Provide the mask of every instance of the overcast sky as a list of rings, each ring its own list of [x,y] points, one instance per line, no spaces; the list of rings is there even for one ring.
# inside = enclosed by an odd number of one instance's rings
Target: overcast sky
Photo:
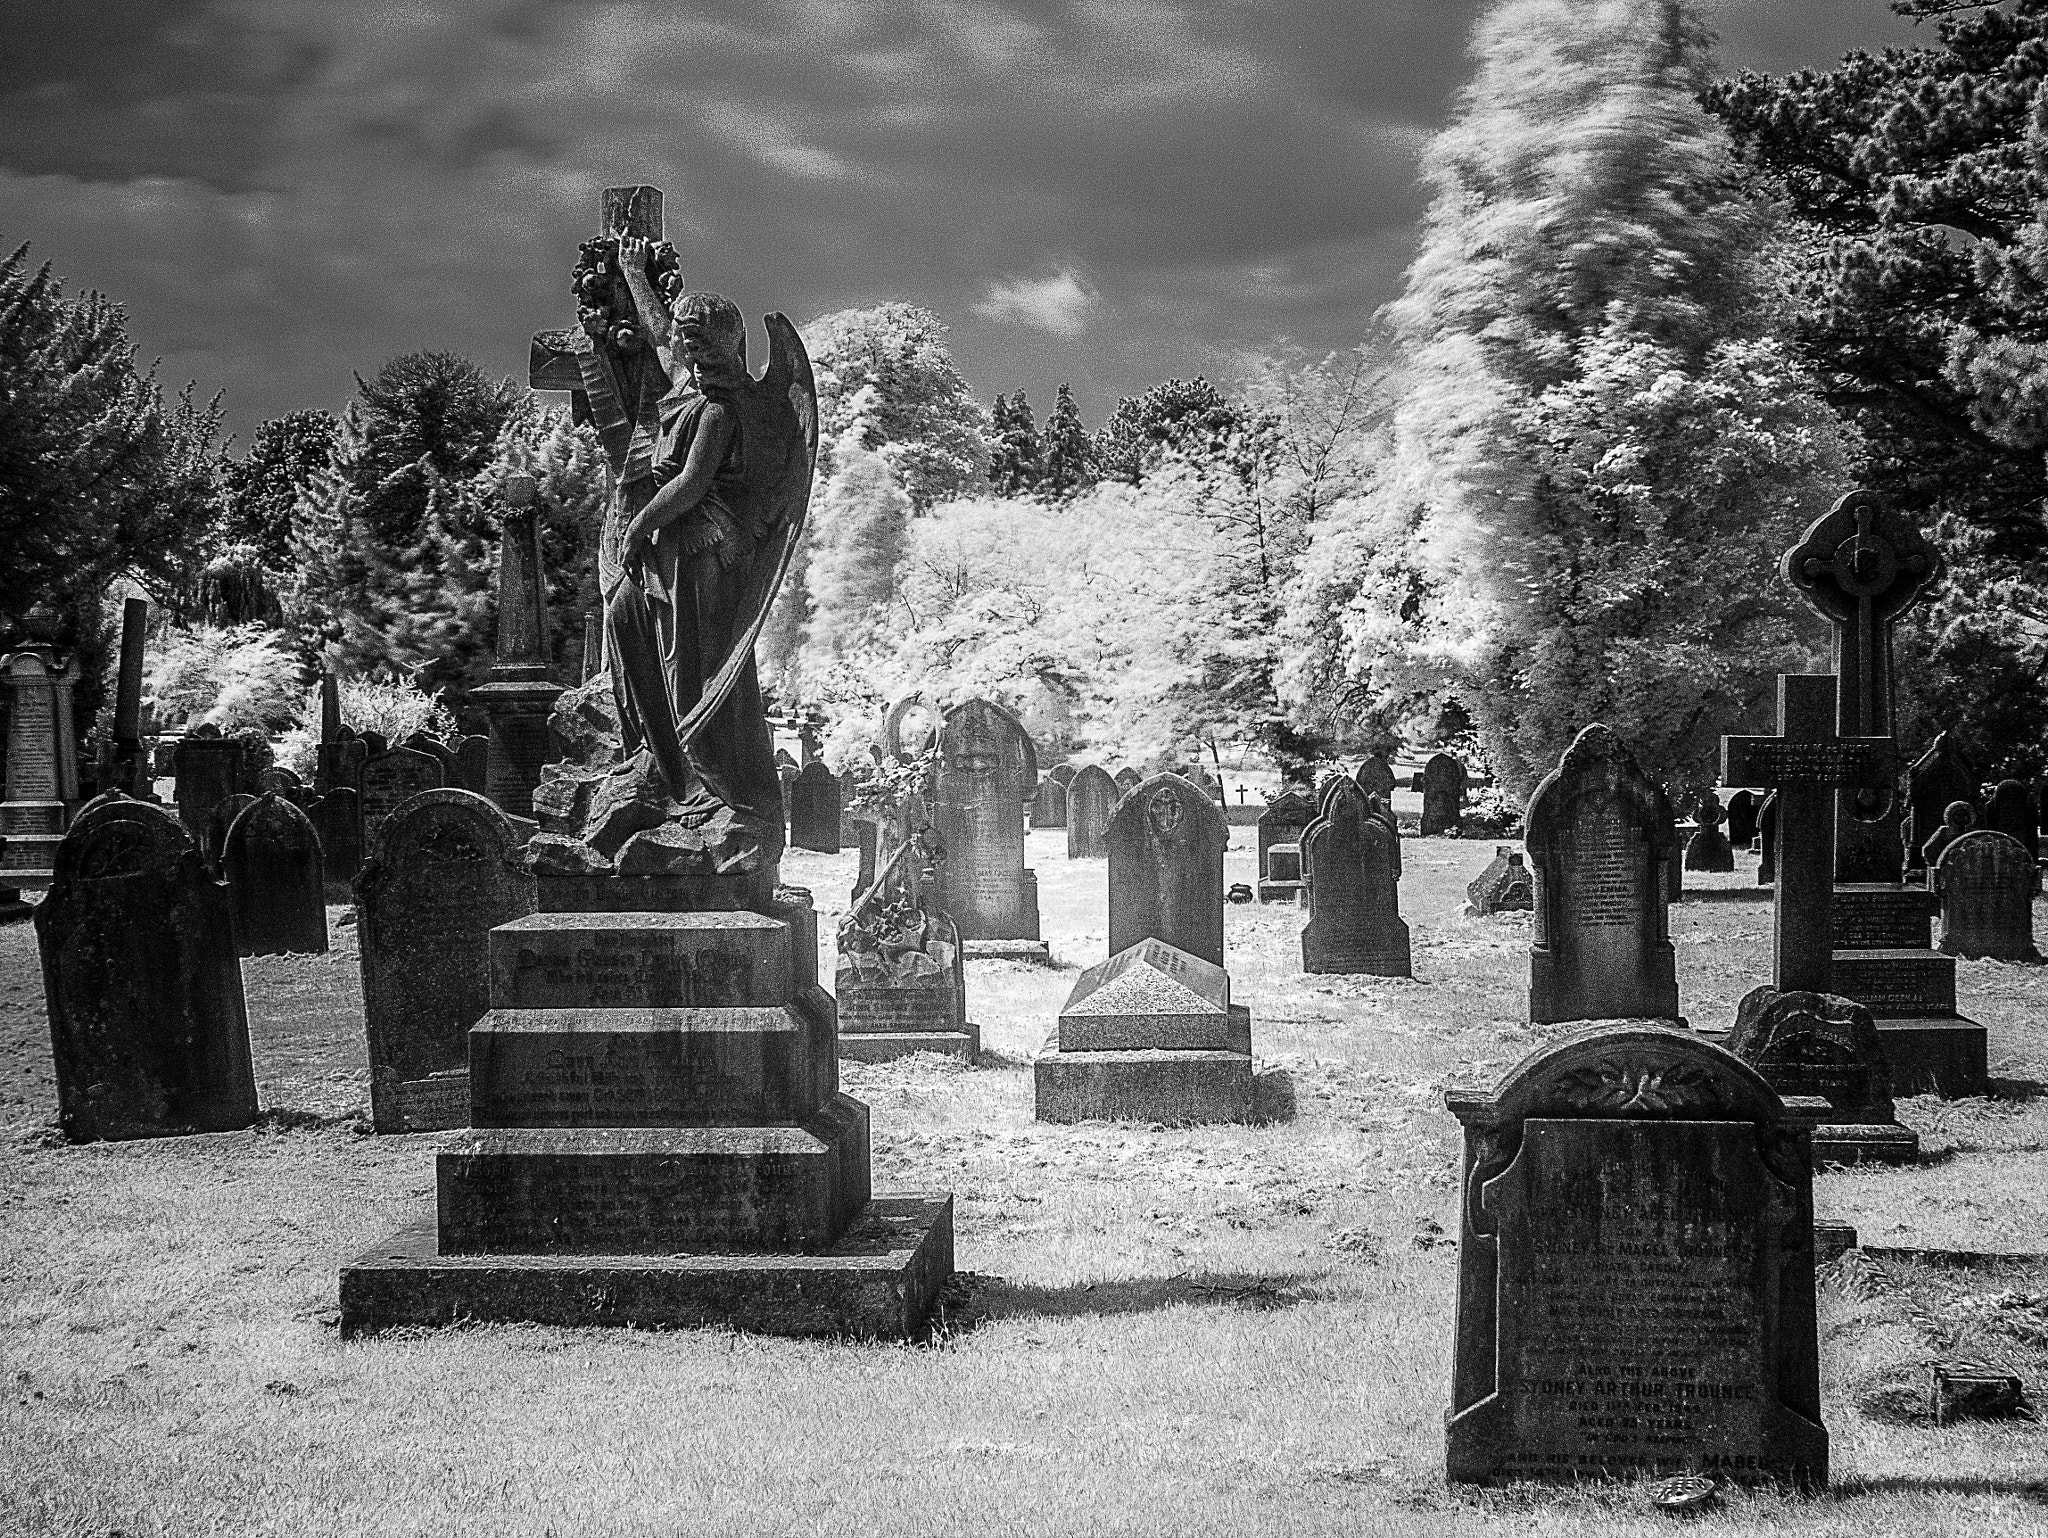
[[[1016,0],[1008,5],[919,0],[652,0],[0,0],[0,247],[26,241],[76,287],[95,286],[126,304],[143,358],[161,357],[165,382],[225,391],[230,426],[243,438],[260,418],[347,400],[352,376],[406,350],[449,348],[523,380],[529,334],[574,319],[567,277],[604,185],[646,181],[667,189],[667,224],[692,286],[722,290],[752,316],[780,308],[798,319],[894,297],[930,307],[951,325],[955,356],[982,399],[1024,387],[1042,415],[1059,380],[1072,380],[1091,426],[1123,395],[1175,374],[1228,378],[1244,355],[1282,337],[1318,351],[1346,346],[1398,287],[1421,209],[1414,160],[1465,76],[1464,43],[1478,0]],[[1783,72],[1914,36],[1877,0],[1717,0],[1722,65]]]

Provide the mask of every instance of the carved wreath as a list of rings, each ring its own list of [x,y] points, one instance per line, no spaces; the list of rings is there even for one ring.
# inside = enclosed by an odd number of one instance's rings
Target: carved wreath
[[[1719,1108],[1723,1097],[1712,1073],[1700,1067],[1682,1062],[1660,1063],[1611,1056],[1594,1061],[1561,1076],[1556,1085],[1557,1098],[1565,1109],[1614,1114],[1670,1114],[1686,1110]]]

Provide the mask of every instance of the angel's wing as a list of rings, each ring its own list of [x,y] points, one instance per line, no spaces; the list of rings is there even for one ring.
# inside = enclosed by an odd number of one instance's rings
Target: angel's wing
[[[757,540],[735,609],[731,637],[722,665],[677,728],[680,741],[687,748],[725,701],[748,659],[787,570],[807,513],[817,446],[818,412],[813,370],[799,333],[779,311],[763,318],[770,352],[762,379],[747,379],[730,397],[739,414],[745,467],[744,489],[735,496],[734,514]]]

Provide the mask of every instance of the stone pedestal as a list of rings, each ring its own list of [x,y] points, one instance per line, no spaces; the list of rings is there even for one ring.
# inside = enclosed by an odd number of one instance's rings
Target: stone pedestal
[[[542,767],[560,755],[548,731],[548,716],[563,687],[545,680],[545,669],[535,669],[541,676],[530,679],[504,678],[507,669],[493,668],[493,681],[472,690],[470,698],[484,709],[489,721],[489,742],[486,775],[487,796],[510,816],[533,818],[533,792],[540,782]]]
[[[1060,1123],[1100,1119],[1181,1125],[1214,1122],[1249,1122],[1254,1114],[1249,1009],[1230,1003],[1228,979],[1224,969],[1150,938],[1082,974],[1034,1066],[1037,1120]]]
[[[743,882],[714,911],[594,910],[586,905],[607,894],[648,904],[682,895],[672,879],[539,878],[542,911],[491,930],[491,1009],[470,1033],[470,1129],[444,1145],[437,1158],[438,1220],[410,1226],[342,1272],[342,1333],[471,1319],[655,1326],[719,1325],[762,1333],[906,1338],[919,1330],[953,1264],[950,1196],[870,1197],[867,1107],[838,1091],[834,1008],[816,980],[815,921],[807,893],[783,887],[758,912],[741,905]]]
[[[1988,1091],[1987,1043],[1982,1025],[1957,1013],[1954,960],[1931,945],[1931,925],[1940,902],[1927,888],[1911,884],[1843,882],[1834,887],[1833,917],[1832,992],[1866,1005],[1874,1015],[1897,1095],[1933,1092],[1947,1099],[1979,1095]]]

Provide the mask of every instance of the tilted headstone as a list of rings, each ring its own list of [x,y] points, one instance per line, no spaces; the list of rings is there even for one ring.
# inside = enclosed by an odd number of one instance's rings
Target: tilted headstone
[[[1746,850],[1756,842],[1761,799],[1753,791],[1745,788],[1736,790],[1729,798],[1727,805],[1726,835],[1733,848]]]
[[[1918,1158],[1919,1135],[1897,1123],[1887,1063],[1874,1017],[1866,1006],[1841,996],[1803,991],[1781,992],[1767,986],[1754,989],[1741,1000],[1726,1047],[1753,1067],[1784,1097],[1811,1096],[1828,1102],[1813,1135],[1815,1157],[1820,1164],[1865,1162],[1914,1163]]]
[[[1940,950],[1952,957],[2038,963],[2042,958],[2033,936],[2032,912],[2038,867],[2022,843],[1999,831],[1981,830],[1962,833],[1941,852],[1932,870],[1932,884],[1940,903]]]
[[[1497,845],[1493,860],[1467,887],[1467,896],[1475,916],[1485,916],[1497,912],[1532,911],[1534,907],[1534,881],[1521,853]]]
[[[1643,774],[1628,751],[1603,724],[1586,726],[1532,795],[1525,814],[1524,846],[1536,878],[1529,1017],[1535,1024],[1586,1019],[1679,1017],[1674,951],[1668,929],[1668,864],[1678,857],[1672,812],[1663,790]]]
[[[789,840],[792,847],[837,854],[841,847],[841,789],[839,780],[821,760],[813,759],[799,774],[791,789]]]
[[[1902,840],[1907,871],[1925,871],[1922,847],[1942,824],[1947,807],[1958,800],[1974,808],[1981,787],[1973,766],[1944,732],[1937,735],[1925,751],[1909,766],[1906,776],[1910,835]]]
[[[1397,785],[1397,775],[1384,755],[1376,755],[1363,760],[1354,772],[1353,778],[1361,790],[1370,796],[1378,796],[1389,808]]]
[[[273,791],[247,805],[234,820],[224,840],[220,866],[230,887],[237,951],[244,956],[288,953],[319,954],[328,951],[323,854],[317,831],[303,810]]]
[[[363,766],[361,789],[362,837],[366,853],[374,848],[377,832],[385,817],[412,796],[426,790],[443,788],[446,783],[444,766],[439,756],[401,747],[370,757]]]
[[[1127,1120],[1175,1125],[1252,1120],[1253,1100],[1249,1009],[1230,1002],[1228,977],[1223,968],[1149,937],[1082,973],[1034,1067],[1036,1119],[1043,1121]]]
[[[1444,1098],[1465,1129],[1454,1382],[1447,1436],[1447,1477],[1458,1483],[1561,1482],[1698,1472],[1746,1483],[1776,1481],[1817,1489],[1828,1482],[1828,1440],[1820,1409],[1814,1267],[1810,1128],[1819,1102],[1786,1102],[1749,1064],[1688,1032],[1658,1027],[1591,1027],[1538,1050],[1488,1093],[1454,1088]]]
[[[339,784],[306,809],[320,839],[326,877],[331,882],[351,882],[360,869],[363,857],[360,796],[354,788]]]
[[[1070,859],[1105,858],[1108,852],[1107,835],[1110,818],[1120,795],[1111,776],[1098,765],[1087,765],[1076,774],[1069,785],[1067,815],[1068,855]]]
[[[1300,791],[1291,788],[1269,802],[1258,818],[1255,830],[1259,877],[1258,892],[1259,901],[1297,901],[1303,889],[1300,856],[1300,838],[1318,811],[1314,801]]]
[[[242,777],[243,744],[237,739],[220,736],[217,727],[203,725],[190,731],[174,750],[175,800],[179,817],[196,842],[204,846],[219,802],[238,792]]]
[[[1305,831],[1302,840],[1304,878],[1307,885],[1310,916],[1301,933],[1303,972],[1314,974],[1356,974],[1401,977],[1413,976],[1409,929],[1399,915],[1398,839],[1373,812],[1367,797],[1349,777],[1338,776],[1324,804],[1324,812]]]
[[[259,1116],[242,982],[227,889],[209,875],[192,838],[166,809],[123,797],[103,796],[84,808],[57,851],[53,886],[34,914],[47,999],[63,1132],[74,1140],[121,1139],[240,1129]]]
[[[1731,838],[1722,832],[1720,824],[1727,819],[1717,794],[1710,789],[1701,795],[1693,813],[1697,828],[1685,845],[1683,869],[1714,873],[1733,872],[1735,865]]]
[[[487,798],[459,789],[432,789],[411,797],[387,817],[355,884],[374,1126],[381,1132],[423,1131],[467,1125],[467,1035],[490,1007],[490,930],[536,911],[535,878],[519,863],[519,838],[509,819]]]
[[[1421,818],[1422,836],[1433,836],[1457,831],[1461,824],[1469,777],[1465,766],[1451,754],[1440,752],[1432,756],[1415,776],[1412,788],[1422,794],[1424,803]]]
[[[1023,806],[1027,776],[1035,761],[1025,731],[1007,709],[978,698],[955,706],[945,714],[934,781],[933,822],[947,854],[939,873],[935,902],[958,925],[963,942],[983,940],[1037,940],[1040,934],[1035,875],[1025,867]]]
[[[1042,780],[1031,807],[1030,826],[1041,829],[1066,828],[1068,819],[1067,805],[1068,797],[1066,785],[1049,773]]]
[[[1108,949],[1113,956],[1147,939],[1154,939],[1220,967],[1223,963],[1223,861],[1229,833],[1222,812],[1190,780],[1163,773],[1141,783],[1123,796],[1112,814],[1108,835]]]

